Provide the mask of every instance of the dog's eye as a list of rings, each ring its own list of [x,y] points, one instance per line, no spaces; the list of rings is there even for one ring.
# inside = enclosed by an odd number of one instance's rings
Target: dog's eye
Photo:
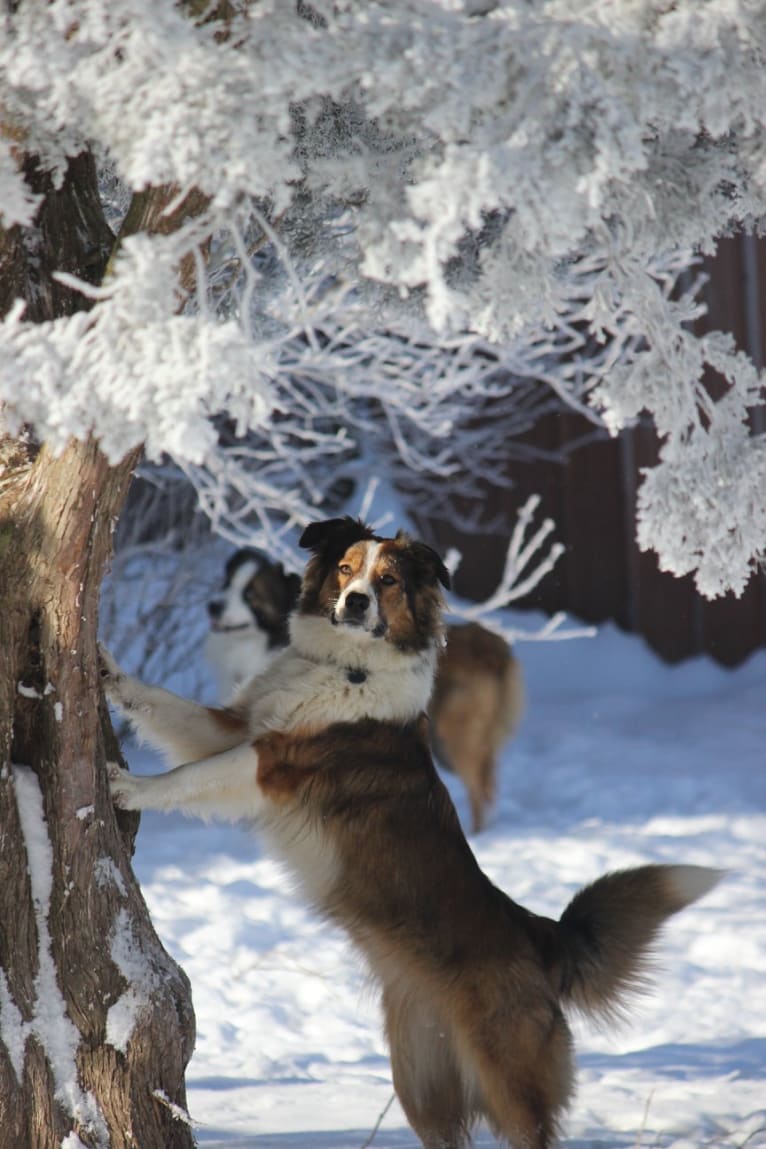
[[[396,585],[397,579],[393,575],[389,574],[383,574],[380,579],[381,584],[385,586],[391,586]]]
[[[338,572],[344,576],[348,576],[352,574],[352,569],[349,564],[341,563],[338,567]]]

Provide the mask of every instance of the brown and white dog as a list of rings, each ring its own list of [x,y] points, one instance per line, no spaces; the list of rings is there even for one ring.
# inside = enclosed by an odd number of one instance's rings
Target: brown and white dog
[[[664,920],[712,888],[719,875],[713,870],[687,865],[650,865],[605,876],[578,893],[558,921],[534,915],[497,889],[479,868],[432,762],[426,708],[441,641],[441,590],[449,575],[432,549],[401,534],[385,540],[357,521],[343,519],[309,525],[301,543],[313,553],[306,570],[300,604],[291,621],[291,645],[225,710],[208,709],[127,677],[105,655],[102,669],[108,698],[129,716],[137,731],[180,765],[162,776],[137,777],[112,766],[109,775],[115,804],[128,809],[179,809],[198,816],[253,820],[321,914],[344,927],[380,985],[395,1088],[408,1119],[427,1149],[464,1149],[475,1121],[485,1117],[494,1131],[520,1149],[547,1149],[573,1089],[573,1049],[564,1008],[610,1017],[621,1011],[626,993],[644,987],[648,953]]]
[[[428,708],[431,725],[433,750],[441,764],[460,778],[469,794],[472,831],[480,831],[495,799],[499,756],[518,725],[525,705],[521,666],[505,641],[477,623],[446,625],[446,643],[438,657],[433,693]],[[223,588],[208,604],[211,628],[205,646],[206,657],[215,670],[221,699],[229,700],[251,677],[263,673],[289,640],[288,616],[298,601],[300,578],[285,572],[281,563],[272,563],[260,552],[245,548],[232,553],[226,565]]]

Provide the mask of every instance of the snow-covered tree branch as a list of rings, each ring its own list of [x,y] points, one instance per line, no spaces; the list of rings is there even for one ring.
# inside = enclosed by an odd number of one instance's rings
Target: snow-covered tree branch
[[[229,3],[225,24],[169,0],[55,0],[6,9],[0,27],[3,114],[0,147],[0,210],[6,223],[28,223],[36,209],[13,160],[23,146],[59,177],[68,158],[88,144],[133,193],[164,184],[205,197],[206,210],[170,236],[136,236],[126,242],[90,312],[31,327],[16,308],[0,329],[0,400],[10,427],[30,424],[55,446],[93,432],[113,460],[143,441],[152,456],[166,452],[194,473],[222,514],[221,479],[229,486],[227,516],[251,498],[258,516],[294,473],[288,517],[299,522],[316,501],[314,459],[360,450],[367,425],[382,419],[394,457],[438,481],[468,459],[477,476],[498,461],[501,439],[477,431],[466,412],[522,411],[533,378],[617,432],[642,411],[650,412],[664,441],[660,463],[648,474],[639,496],[639,540],[676,574],[694,570],[703,594],[739,593],[766,550],[763,443],[748,422],[764,381],[720,332],[698,337],[689,326],[700,310],[694,291],[677,287],[678,273],[735,229],[757,230],[766,205],[764,2],[735,6],[708,0],[596,3],[430,0]],[[225,417],[260,464],[261,495],[240,491],[245,457],[222,456],[216,416]],[[176,270],[184,258],[196,267],[196,292],[179,315]],[[716,400],[702,381],[710,367],[726,382]],[[387,370],[392,341],[400,343],[392,370]]]
[[[571,627],[562,630],[567,615],[559,611],[534,630],[509,624],[499,616],[499,612],[530,593],[554,567],[565,550],[562,544],[551,540],[555,524],[547,518],[537,525],[535,519],[540,503],[540,496],[534,495],[529,497],[519,511],[509,540],[501,577],[495,590],[482,603],[467,605],[450,601],[449,614],[463,621],[480,623],[512,644],[520,641],[545,641],[595,636],[596,630],[592,627]],[[453,575],[460,564],[462,555],[451,549],[444,561]]]

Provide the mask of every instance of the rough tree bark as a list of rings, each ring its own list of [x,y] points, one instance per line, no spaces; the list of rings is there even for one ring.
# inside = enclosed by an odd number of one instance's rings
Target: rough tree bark
[[[190,1128],[179,1116],[185,1105],[184,1071],[195,1041],[189,982],[158,941],[128,860],[135,824],[121,814],[119,827],[107,792],[105,762],[119,754],[99,685],[96,642],[99,587],[110,554],[112,528],[126,494],[135,456],[111,468],[94,442],[72,443],[58,458],[26,439],[0,438],[0,1149],[106,1149],[187,1149],[194,1143]],[[0,314],[19,294],[27,299],[30,320],[50,319],[84,305],[81,297],[55,283],[50,272],[60,267],[98,283],[115,244],[100,210],[93,159],[85,153],[72,161],[62,188],[56,190],[30,159],[25,166],[27,178],[45,198],[33,227],[0,232]],[[142,226],[159,213],[143,202]],[[168,188],[156,201],[167,203],[173,192]]]

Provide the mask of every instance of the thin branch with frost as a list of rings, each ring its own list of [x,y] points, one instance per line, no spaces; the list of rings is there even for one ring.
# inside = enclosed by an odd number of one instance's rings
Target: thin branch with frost
[[[565,549],[562,543],[554,543],[541,558],[538,553],[555,528],[553,520],[545,518],[529,537],[525,538],[540,503],[540,495],[531,495],[517,513],[517,520],[508,545],[502,576],[497,588],[487,600],[475,608],[469,608],[462,614],[469,619],[501,609],[530,592],[553,567]],[[528,569],[537,555],[537,565]]]
[[[562,544],[556,543],[546,545],[555,526],[552,520],[546,518],[535,528],[534,521],[540,502],[539,495],[531,495],[519,510],[506,553],[503,572],[497,587],[484,601],[470,606],[450,604],[449,614],[467,622],[479,622],[511,643],[521,640],[532,641],[591,637],[596,633],[593,627],[561,629],[567,619],[563,612],[557,613],[535,630],[520,629],[496,618],[497,614],[515,601],[528,595],[553,568],[565,549]],[[460,553],[452,549],[446,559],[446,565],[452,574],[460,562]]]
[[[0,128],[0,224],[6,228],[17,224],[28,225],[33,221],[40,198],[31,193],[19,171],[14,156],[14,148],[10,140],[4,139],[4,134]]]
[[[521,641],[556,641],[596,637],[597,628],[593,626],[568,627],[565,631],[562,627],[569,620],[565,612],[557,612],[547,619],[545,623],[536,630],[531,630],[506,627],[502,632],[510,643]],[[491,622],[485,622],[489,629],[493,629]]]
[[[542,358],[539,346],[526,369],[517,355],[516,366],[528,376],[510,371],[496,349],[481,338],[439,339],[412,316],[383,330],[369,328],[369,303],[361,293],[326,276],[307,286],[296,299],[296,268],[284,275],[281,293],[254,313],[255,281],[265,277],[261,266],[242,261],[245,224],[232,249],[240,254],[227,262],[229,276],[236,275],[226,288],[226,311],[255,332],[268,332],[275,408],[278,414],[263,431],[252,431],[243,439],[221,437],[201,466],[181,465],[198,490],[202,506],[212,515],[216,530],[233,543],[262,546],[285,555],[284,539],[292,526],[305,525],[338,487],[367,477],[358,461],[375,456],[379,480],[416,495],[421,514],[444,512],[446,500],[457,526],[476,527],[476,503],[484,497],[488,479],[498,485],[511,485],[506,473],[509,459],[540,456],[519,440],[543,415],[559,409],[558,401],[533,378]],[[274,277],[289,257],[283,249],[266,274]],[[450,499],[458,476],[460,501]],[[565,449],[548,454],[561,460]],[[226,246],[218,239],[219,255]]]

